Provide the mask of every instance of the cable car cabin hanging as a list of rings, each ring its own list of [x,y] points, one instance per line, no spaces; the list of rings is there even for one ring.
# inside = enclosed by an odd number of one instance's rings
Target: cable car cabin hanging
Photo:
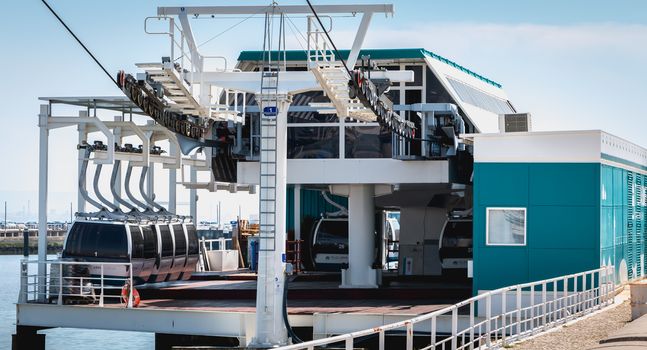
[[[160,282],[166,281],[170,274],[174,259],[174,240],[169,225],[166,223],[159,223],[152,225],[152,227],[157,237],[157,262],[148,280],[149,283]]]
[[[187,256],[185,266],[178,279],[183,280],[189,280],[192,274],[195,270],[199,259],[199,242],[195,225],[192,223],[183,223],[182,225],[187,241]]]
[[[62,259],[83,262],[101,262],[132,263],[134,284],[181,280],[188,280],[195,269],[198,259],[198,240],[195,226],[191,223],[174,222],[170,224],[166,223],[137,223],[106,220],[76,219],[66,238],[62,255]],[[126,265],[104,265],[103,270],[104,277],[119,279],[128,278],[130,274]],[[90,265],[89,276],[96,277],[101,276],[100,265]]]
[[[174,244],[174,257],[170,272],[166,279],[168,281],[181,280],[188,280],[195,269],[197,263],[199,250],[197,234],[194,224],[187,224],[179,222],[169,224]]]
[[[66,238],[62,255],[62,260],[71,260],[83,262],[103,262],[132,263],[132,273],[135,283],[145,283],[153,269],[145,269],[151,264],[146,264],[146,260],[144,237],[139,225],[115,221],[76,219]],[[110,278],[116,278],[122,280],[131,276],[126,265],[103,265],[103,275],[107,278],[105,283],[110,283]],[[101,265],[90,265],[89,276],[96,277],[101,275]]]
[[[464,216],[450,215],[444,225],[441,234],[439,241],[439,256],[443,271],[456,269],[467,270],[468,261],[472,259],[473,251],[473,221],[472,216]]]

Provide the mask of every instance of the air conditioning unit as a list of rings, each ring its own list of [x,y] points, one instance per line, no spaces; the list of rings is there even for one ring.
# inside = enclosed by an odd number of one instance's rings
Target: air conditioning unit
[[[531,123],[531,113],[515,113],[513,114],[503,114],[499,115],[499,129],[501,133],[516,132],[528,132],[532,130]]]

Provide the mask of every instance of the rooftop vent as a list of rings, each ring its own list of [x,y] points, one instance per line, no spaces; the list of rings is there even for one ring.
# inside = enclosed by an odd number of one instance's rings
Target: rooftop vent
[[[531,113],[515,113],[513,114],[503,114],[499,115],[499,129],[501,133],[516,132],[528,132],[532,130],[531,123]]]

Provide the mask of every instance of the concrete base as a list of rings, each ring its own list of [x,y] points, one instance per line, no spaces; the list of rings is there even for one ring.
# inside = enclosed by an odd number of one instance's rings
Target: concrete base
[[[37,331],[43,329],[39,327],[25,326],[16,326],[16,334],[12,335],[12,350],[45,350],[45,334],[38,334]]]
[[[180,348],[184,346],[191,348],[198,346],[225,348],[236,348],[239,346],[239,342],[236,338],[187,335],[186,335],[155,333],[155,350],[172,350]]]
[[[369,267],[365,273],[366,278],[362,278],[367,282],[362,284],[352,283],[353,279],[351,277],[351,273],[350,269],[341,269],[341,281],[340,288],[364,288],[368,289],[373,288],[378,288],[377,277],[377,270],[370,268]]]

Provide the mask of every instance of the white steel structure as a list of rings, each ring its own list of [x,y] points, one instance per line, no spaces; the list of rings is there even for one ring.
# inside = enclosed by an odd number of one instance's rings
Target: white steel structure
[[[331,76],[319,74],[321,46],[313,44],[308,55],[318,58],[313,63],[313,72],[290,72],[279,69],[276,61],[272,62],[271,52],[266,53],[269,57],[269,70],[258,72],[223,71],[205,72],[201,67],[205,57],[199,53],[187,16],[240,14],[244,15],[265,14],[267,22],[277,17],[283,22],[283,16],[313,14],[308,6],[280,6],[275,4],[267,7],[254,6],[160,7],[157,16],[178,16],[189,49],[192,62],[199,62],[198,68],[189,73],[193,81],[200,82],[202,96],[214,86],[227,90],[241,91],[256,94],[262,111],[269,107],[272,112],[271,116],[264,114],[261,124],[261,156],[258,176],[260,188],[260,211],[261,239],[257,291],[257,312],[255,345],[260,346],[287,344],[287,334],[282,318],[284,281],[285,277],[285,239],[287,164],[286,148],[287,138],[287,114],[292,94],[310,90],[318,90],[330,86]],[[316,12],[323,15],[338,14],[363,14],[349,58],[349,66],[353,67],[374,13],[393,14],[393,5],[332,5],[328,6],[315,6]],[[337,78],[343,87],[350,77],[343,74],[342,64],[333,57],[326,57],[324,64],[342,74]],[[354,108],[347,94],[335,94],[330,96],[336,107]],[[365,266],[353,273],[360,285],[374,286],[374,282],[361,281],[360,276],[364,275],[370,267],[370,261],[352,266]],[[357,221],[358,229],[371,233],[373,228],[365,226],[367,221]],[[372,193],[372,185],[365,185],[361,192]],[[362,211],[372,212],[371,207],[360,206]],[[266,40],[276,34],[266,30]],[[347,108],[340,116],[349,115]],[[268,44],[265,49],[273,50],[272,45]],[[361,119],[370,120],[370,116],[366,115]],[[326,43],[321,37],[317,43]],[[402,71],[393,74],[402,76]],[[330,49],[330,45],[324,47],[326,51]],[[201,105],[207,100],[200,100]]]
[[[351,101],[344,86],[349,77],[340,61],[333,56],[318,56],[323,46],[325,53],[330,47],[323,38],[321,28],[313,30],[315,34],[309,36],[313,41],[308,54],[313,59],[312,71],[298,72],[245,72],[227,69],[226,59],[222,69],[207,71],[204,64],[207,59],[224,60],[219,56],[204,56],[199,51],[189,19],[201,15],[264,14],[268,20],[289,15],[312,15],[311,9],[306,6],[280,6],[275,3],[267,6],[159,7],[157,17],[146,18],[146,25],[151,19],[168,20],[169,30],[165,32],[150,32],[145,24],[146,33],[170,36],[171,57],[160,64],[142,63],[137,66],[147,72],[150,79],[162,86],[172,109],[183,114],[196,115],[207,120],[241,123],[245,106],[232,105],[227,101],[223,106],[218,99],[222,96],[237,102],[240,95],[244,102],[246,93],[256,94],[261,107],[273,107],[275,115],[263,117],[260,168],[257,181],[235,186],[252,191],[256,183],[260,184],[261,238],[257,294],[257,307],[254,345],[264,347],[288,344],[286,330],[282,317],[285,270],[285,198],[287,178],[287,114],[293,93],[325,89],[341,116],[349,116],[362,120],[375,120],[375,116],[355,101]],[[185,139],[176,139],[174,133],[166,133],[166,138],[171,141],[171,156],[152,157],[148,152],[151,135],[158,131],[152,126],[145,128],[120,121],[108,123],[94,117],[52,117],[48,105],[42,105],[40,119],[40,183],[39,218],[40,226],[38,288],[46,287],[46,238],[48,133],[50,129],[66,126],[79,126],[79,141],[86,140],[87,133],[99,130],[106,134],[108,150],[93,160],[98,164],[110,164],[121,157],[139,162],[143,167],[157,162],[176,169],[183,164],[190,164],[190,180],[180,182],[191,189],[191,213],[196,221],[196,188],[218,189],[219,185],[212,180],[209,184],[198,184],[196,175],[198,170],[210,170],[211,149],[207,147],[204,161],[180,158],[179,150],[188,151],[200,144],[187,145]],[[315,6],[316,12],[323,15],[338,14],[361,14],[362,18],[348,60],[349,67],[354,67],[373,13],[393,14],[393,5],[381,4],[377,5],[345,5]],[[373,211],[372,200],[375,191],[372,184],[362,185],[354,185],[349,193],[353,203],[351,225],[364,234],[357,237],[370,237],[373,229],[368,218]],[[370,258],[367,253],[358,251],[358,260],[353,262],[342,284],[346,286],[375,287],[375,273],[370,270]],[[134,160],[132,155],[117,155],[113,146],[129,129],[142,139],[144,151],[141,160]],[[376,73],[397,81],[411,81],[412,73],[403,71]],[[169,176],[171,208],[175,205],[175,171]],[[271,94],[264,83],[268,74],[277,74]],[[181,60],[182,71],[178,71],[174,65],[177,59]],[[148,184],[150,196],[153,182],[151,174]],[[368,243],[362,241],[352,244],[358,248]],[[85,206],[84,200],[79,197],[79,209]],[[314,25],[309,17],[309,28]],[[94,130],[85,125],[95,125]],[[37,295],[46,294],[43,289]]]

